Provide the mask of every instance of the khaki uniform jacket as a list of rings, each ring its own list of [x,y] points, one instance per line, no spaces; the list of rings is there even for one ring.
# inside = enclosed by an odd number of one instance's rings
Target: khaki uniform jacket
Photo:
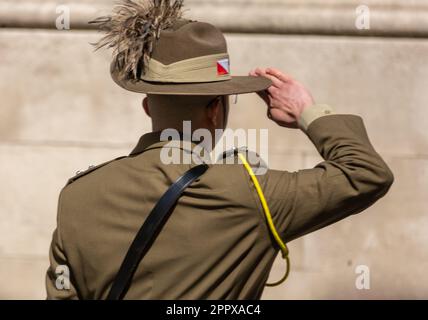
[[[150,250],[141,262],[125,299],[260,299],[274,260],[279,250],[269,231],[259,199],[249,176],[242,164],[214,164],[187,189]],[[165,165],[160,162],[160,149],[166,142],[159,142],[159,134],[151,133],[143,136],[130,156],[111,162],[72,180],[62,191],[59,199],[57,225],[50,249],[50,265],[46,278],[48,299],[105,299],[121,263],[134,237],[150,211],[168,187],[192,165],[187,164]],[[386,193],[393,181],[392,173],[370,143],[361,118],[353,115],[330,115],[318,118],[311,122],[305,132],[325,160],[313,168],[294,172],[271,170],[258,177],[271,211],[274,223],[284,241],[288,242],[367,208]],[[56,267],[66,264],[70,273],[70,289],[56,289]]]

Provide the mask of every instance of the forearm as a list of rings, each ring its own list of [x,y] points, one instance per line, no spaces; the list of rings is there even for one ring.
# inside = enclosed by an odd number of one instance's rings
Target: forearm
[[[294,216],[286,234],[288,241],[336,222],[352,214],[358,213],[370,206],[387,192],[393,181],[393,174],[386,164],[372,146],[368,138],[361,118],[354,115],[331,115],[317,118],[307,125],[306,133],[325,160],[312,169],[298,171],[296,178],[297,193],[295,211],[291,214]]]
[[[393,174],[386,164],[370,143],[362,120],[359,116],[351,115],[343,115],[333,114],[332,109],[323,107],[330,116],[320,117],[313,120],[306,129],[306,133],[324,159],[338,168],[348,177],[353,187],[357,190],[363,193],[381,193],[391,185],[393,180]]]
[[[361,118],[354,115],[336,115],[332,114],[307,121],[308,127],[302,128],[325,160],[311,169],[306,169],[291,173],[272,170],[268,173],[264,187],[267,191],[270,205],[275,213],[276,222],[280,227],[285,240],[289,241],[321,228],[366,209],[386,193],[393,181],[393,176],[389,168],[373,148],[368,138]]]

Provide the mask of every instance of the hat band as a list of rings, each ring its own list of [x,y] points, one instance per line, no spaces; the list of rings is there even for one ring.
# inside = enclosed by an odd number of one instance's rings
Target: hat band
[[[216,54],[197,57],[179,61],[168,65],[163,64],[155,59],[151,58],[145,66],[145,74],[141,76],[141,79],[145,81],[175,83],[198,83],[218,81],[230,80],[229,54],[225,53]]]

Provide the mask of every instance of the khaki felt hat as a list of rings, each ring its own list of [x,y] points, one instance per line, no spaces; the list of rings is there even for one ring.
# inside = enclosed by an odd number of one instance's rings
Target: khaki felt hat
[[[135,0],[126,0],[116,13],[116,22],[114,16],[100,18],[94,22],[100,24],[102,29],[110,33],[98,43],[98,47],[106,46],[115,48],[115,54],[110,67],[111,76],[118,85],[127,90],[140,93],[164,95],[229,95],[263,91],[271,85],[271,81],[265,77],[242,76],[232,76],[230,70],[230,61],[224,36],[220,30],[211,24],[181,18],[180,12],[182,1],[154,1],[149,7],[145,7]]]

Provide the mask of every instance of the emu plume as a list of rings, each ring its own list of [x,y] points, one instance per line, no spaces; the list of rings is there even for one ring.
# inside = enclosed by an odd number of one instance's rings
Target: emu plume
[[[111,15],[103,16],[89,22],[91,24],[95,24],[102,31],[106,33],[98,42],[93,44],[97,50],[104,47],[113,49],[113,60],[118,71],[119,79],[138,81],[145,71],[145,67],[152,53],[155,40],[159,38],[161,31],[170,27],[174,22],[182,16],[182,12],[183,0],[120,0],[120,2],[115,6]]]

